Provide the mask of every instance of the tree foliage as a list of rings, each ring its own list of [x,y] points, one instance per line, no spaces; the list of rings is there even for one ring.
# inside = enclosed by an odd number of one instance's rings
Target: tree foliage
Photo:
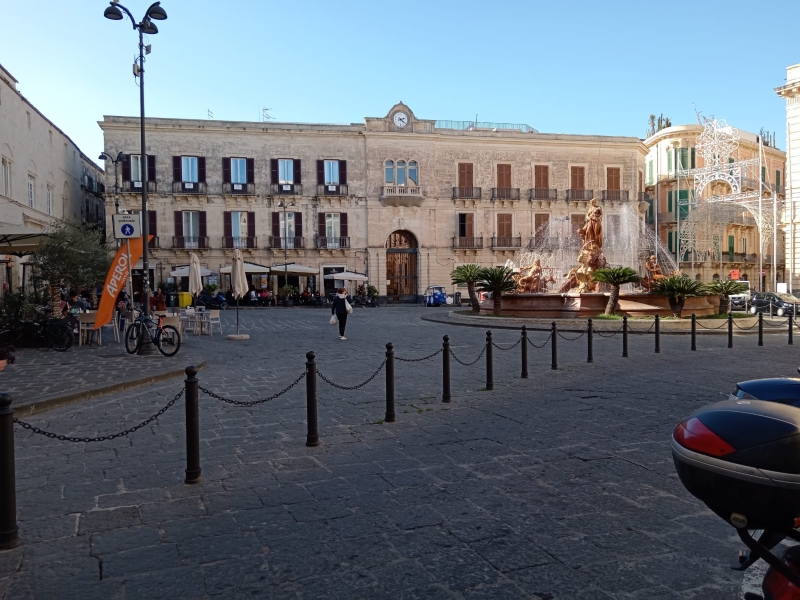
[[[467,285],[472,311],[476,313],[480,311],[480,303],[476,291],[476,284],[480,279],[483,268],[476,264],[472,263],[458,266],[451,273],[451,279],[453,284],[460,285]]]
[[[720,297],[719,308],[720,313],[724,313],[728,312],[730,305],[730,296],[736,294],[741,294],[745,293],[750,289],[747,285],[734,280],[716,280],[705,286],[706,292]]]
[[[673,275],[655,281],[652,286],[651,293],[665,295],[668,299],[674,316],[680,317],[687,297],[701,296],[706,294],[705,289],[702,282],[691,279],[683,275]]]
[[[627,267],[610,267],[595,270],[593,274],[593,280],[613,286],[612,287],[605,313],[606,314],[614,314],[617,309],[621,285],[639,282],[640,278],[638,274],[634,269]]]
[[[505,292],[512,292],[516,290],[517,284],[515,280],[513,271],[507,267],[492,267],[482,269],[477,285],[478,290],[492,292],[493,308],[493,313],[498,316],[501,311],[502,294]]]

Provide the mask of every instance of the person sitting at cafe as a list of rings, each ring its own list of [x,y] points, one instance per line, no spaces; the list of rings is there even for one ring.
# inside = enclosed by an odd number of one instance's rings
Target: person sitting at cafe
[[[155,297],[155,307],[157,311],[166,311],[166,297],[161,288],[158,288]]]
[[[268,306],[274,306],[275,302],[273,294],[271,290],[270,289],[266,289],[264,299],[265,297],[265,305]]]
[[[257,303],[257,295],[254,287],[252,285],[250,288],[249,296],[249,300],[251,305],[256,305]]]
[[[301,303],[304,304],[308,304],[310,295],[308,289],[306,289],[302,292],[301,297]]]
[[[88,312],[90,305],[83,300],[77,293],[73,292],[69,304],[71,310],[76,310],[79,312]]]

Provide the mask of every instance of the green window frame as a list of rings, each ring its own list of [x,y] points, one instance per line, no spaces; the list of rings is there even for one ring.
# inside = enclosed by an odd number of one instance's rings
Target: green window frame
[[[781,171],[776,169],[775,174],[775,179],[776,189],[780,188],[781,182]]]
[[[673,244],[673,232],[669,231],[667,235],[668,246],[668,250],[671,252],[674,251]]]
[[[728,252],[732,255],[735,251],[735,239],[734,235],[729,235],[728,238]]]
[[[667,212],[672,214],[673,210],[673,206],[672,195],[673,193],[670,189],[668,192],[668,201]]]
[[[673,171],[673,149],[669,148],[667,150],[667,169],[668,173]]]
[[[689,200],[689,190],[680,190],[677,194],[677,205],[679,213],[679,218],[684,221],[688,216],[689,208],[690,208],[688,204]]]
[[[691,156],[690,161],[691,159],[690,168],[693,168],[692,169],[696,168],[696,151],[695,147],[691,147]]]
[[[766,182],[766,168],[767,167],[763,166],[761,168],[761,180],[762,182]]]

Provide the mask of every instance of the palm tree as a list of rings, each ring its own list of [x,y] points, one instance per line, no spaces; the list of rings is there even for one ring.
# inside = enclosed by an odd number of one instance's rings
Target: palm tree
[[[709,294],[719,295],[720,300],[719,307],[719,312],[723,314],[728,312],[730,304],[730,295],[745,293],[749,289],[747,285],[734,280],[716,280],[704,287]]]
[[[494,267],[482,269],[477,286],[480,291],[492,292],[493,306],[493,315],[500,315],[502,292],[515,292],[517,285],[513,276],[513,271],[507,267]]]
[[[452,271],[451,276],[452,283],[458,285],[467,285],[472,311],[476,313],[480,312],[480,304],[479,299],[476,293],[476,284],[480,278],[483,268],[476,264],[465,264],[457,267]]]
[[[687,297],[701,296],[705,294],[704,287],[700,281],[693,280],[683,275],[673,275],[655,281],[652,286],[651,293],[665,295],[668,299],[674,317],[680,317]]]
[[[638,283],[640,278],[634,269],[626,267],[598,268],[593,274],[594,280],[599,282],[608,284],[612,287],[608,303],[604,313],[610,315],[614,314],[618,306],[620,290],[620,286],[629,283]]]

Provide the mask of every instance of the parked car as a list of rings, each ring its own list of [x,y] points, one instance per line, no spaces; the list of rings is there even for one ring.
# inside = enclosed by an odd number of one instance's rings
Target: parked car
[[[753,295],[752,303],[748,311],[752,314],[756,314],[760,312],[770,312],[780,317],[790,314],[794,314],[795,305],[800,302],[800,300],[790,294],[784,293],[758,292]]]
[[[731,310],[748,310],[752,297],[752,291],[750,287],[750,282],[746,280],[738,280],[737,282],[746,286],[747,290],[739,294],[733,294],[729,296]]]

